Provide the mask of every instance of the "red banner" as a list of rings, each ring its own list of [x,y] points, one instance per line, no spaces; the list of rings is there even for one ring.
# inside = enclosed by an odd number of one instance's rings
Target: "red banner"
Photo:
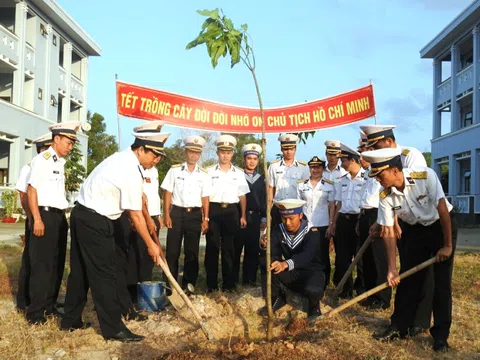
[[[204,130],[235,133],[262,133],[260,109],[233,106],[147,88],[117,81],[117,111],[119,115],[147,120],[163,120],[167,123],[177,126]],[[294,132],[303,132],[344,125],[374,116],[375,112],[373,85],[362,88],[328,98],[280,108],[264,109],[267,133]]]

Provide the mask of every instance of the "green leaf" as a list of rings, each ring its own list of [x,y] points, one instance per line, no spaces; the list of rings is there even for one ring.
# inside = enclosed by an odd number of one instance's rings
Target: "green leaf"
[[[212,66],[215,68],[217,66],[219,57],[226,52],[226,42],[224,41],[217,40],[216,48],[212,48],[212,53],[214,53],[214,56],[211,57],[212,62]],[[215,51],[215,52],[213,51],[214,49]]]
[[[216,20],[219,19],[219,9],[217,8],[214,10],[206,10],[208,9],[202,10],[197,10],[197,13],[203,16],[209,17]]]
[[[247,24],[243,24],[242,26],[241,24],[241,27],[245,33],[246,32],[248,31],[248,25]]]
[[[243,34],[243,39],[245,43],[245,47],[246,55],[248,56],[250,55],[250,51],[251,49],[248,43],[248,36],[245,34]]]
[[[202,31],[199,33],[201,33],[207,28],[210,23],[215,22],[217,21],[211,18],[208,18],[207,21],[206,19],[202,25],[202,29],[201,27]]]
[[[234,26],[232,21],[231,20],[231,19],[224,17],[223,16],[223,20],[222,18],[224,24],[228,31],[230,31],[234,30]]]

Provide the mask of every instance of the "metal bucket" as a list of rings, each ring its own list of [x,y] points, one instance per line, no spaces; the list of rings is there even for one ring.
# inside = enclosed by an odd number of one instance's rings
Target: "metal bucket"
[[[166,304],[165,287],[165,283],[161,282],[148,281],[146,282],[142,282],[137,284],[137,306],[138,310],[142,311],[153,312],[162,310]]]

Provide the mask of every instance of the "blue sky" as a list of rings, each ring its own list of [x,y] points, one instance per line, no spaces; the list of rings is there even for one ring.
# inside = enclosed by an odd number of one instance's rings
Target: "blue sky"
[[[204,18],[196,13],[197,9],[221,8],[237,25],[248,23],[257,59],[257,72],[265,107],[274,107],[294,104],[326,97],[367,85],[372,81],[374,85],[378,124],[397,124],[396,136],[400,144],[414,146],[423,151],[430,151],[432,112],[432,61],[420,59],[419,51],[467,6],[472,0],[335,0],[329,1],[307,0],[294,2],[281,0],[274,2],[246,1],[165,1],[135,2],[124,0],[110,1],[86,0],[78,1],[56,0],[102,48],[102,56],[89,58],[88,108],[103,115],[106,119],[108,133],[117,136],[117,121],[115,95],[115,72],[123,81],[200,98],[243,106],[257,107],[256,94],[250,72],[240,64],[231,70],[227,58],[221,59],[217,68],[212,68],[204,47],[187,51],[184,46],[197,35]],[[305,160],[324,153],[323,142],[327,139],[338,139],[353,147],[358,143],[358,125],[374,124],[373,118],[347,126],[319,131],[307,144],[298,146],[297,158]],[[122,148],[132,143],[131,129],[142,121],[121,117]],[[268,160],[273,159],[280,150],[275,135],[268,137]],[[186,133],[172,126],[165,126],[165,130],[172,133],[167,146]]]

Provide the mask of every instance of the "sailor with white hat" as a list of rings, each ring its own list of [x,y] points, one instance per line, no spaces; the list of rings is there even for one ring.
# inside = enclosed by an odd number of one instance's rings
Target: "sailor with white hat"
[[[70,153],[77,139],[77,133],[83,124],[87,130],[89,125],[78,121],[70,121],[56,124],[49,127],[52,133],[52,142],[50,147],[45,151],[35,156],[31,163],[31,168],[28,180],[27,196],[33,222],[29,252],[31,264],[30,289],[30,305],[27,309],[26,317],[29,322],[35,324],[41,324],[46,322],[45,314],[54,314],[54,306],[60,283],[65,260],[68,227],[64,213],[68,205],[65,188],[64,157]]]
[[[366,146],[368,142],[368,139],[365,133],[361,130],[360,131],[359,145],[357,148],[358,151],[361,152],[366,150]]]
[[[334,240],[336,256],[335,257],[335,271],[333,280],[336,286],[340,282],[349,267],[358,247],[358,236],[356,232],[357,219],[360,212],[360,203],[363,185],[365,181],[364,176],[364,171],[361,167],[359,162],[360,158],[360,153],[343,143],[340,144],[341,149],[339,156],[341,159],[341,165],[347,172],[340,180],[340,182],[336,183],[335,196],[336,205],[334,223],[330,228],[335,236]],[[362,269],[361,264],[357,268],[357,278],[354,286],[352,276],[347,280],[339,297],[347,298],[352,296],[353,286],[358,294],[362,293],[364,289]]]
[[[259,257],[258,238],[260,231],[264,230],[266,226],[266,199],[265,176],[257,172],[257,168],[262,150],[261,145],[254,143],[244,144],[242,150],[244,161],[244,175],[249,187],[250,192],[246,194],[247,206],[247,226],[239,231],[235,239],[235,255],[234,268],[235,284],[239,281],[241,253],[245,248],[243,260],[242,281],[243,285],[252,286],[256,285],[257,272],[259,264]]]
[[[394,217],[398,216],[403,230],[402,235],[403,250],[400,252],[402,273],[431,258],[435,253],[438,262],[433,265],[434,278],[433,303],[435,304],[434,325],[430,330],[434,340],[433,349],[437,351],[448,349],[447,339],[452,319],[451,314],[452,299],[451,294],[451,279],[457,231],[457,226],[451,206],[446,199],[440,182],[435,172],[427,167],[412,169],[402,167],[400,149],[382,149],[363,153],[373,168],[370,176],[376,176],[384,188],[380,195],[380,202],[377,223],[385,228],[382,231],[386,246],[389,272],[387,278],[391,286],[397,285],[396,254],[397,239],[394,234]],[[408,334],[409,328],[414,320],[416,306],[427,272],[422,271],[414,274],[400,283],[396,292],[394,313],[391,318],[391,324],[386,331],[376,336],[379,340],[388,340]]]
[[[161,120],[154,120],[152,121],[148,121],[142,125],[137,126],[132,130],[136,133],[151,132],[161,132],[162,129],[165,122]]]
[[[221,258],[222,266],[223,290],[230,291],[235,288],[235,278],[233,270],[234,262],[234,239],[240,229],[247,226],[246,213],[246,194],[250,191],[242,169],[235,167],[232,163],[233,151],[238,142],[232,135],[222,135],[216,138],[218,163],[208,168],[208,174],[211,180],[212,190],[210,197],[210,214],[209,230],[206,235],[206,242],[205,264],[207,275],[207,292],[218,291],[218,263],[220,250],[222,254]]]
[[[142,212],[143,177],[141,168],[151,168],[161,155],[169,134],[159,133],[134,133],[135,140],[130,149],[113,154],[96,167],[86,179],[80,191],[79,197],[70,217],[71,229],[71,270],[68,280],[65,304],[65,314],[61,322],[61,329],[68,330],[83,327],[82,314],[88,289],[91,288],[97,315],[104,338],[122,341],[140,341],[144,338],[129,331],[121,320],[122,315],[117,297],[117,270],[113,220],[118,219],[124,211],[128,210],[131,219],[135,228],[145,242],[149,254],[157,264],[164,255],[162,250],[151,237],[147,229]]]
[[[30,304],[29,291],[30,262],[29,254],[30,234],[30,229],[32,221],[31,214],[28,204],[27,192],[28,186],[28,179],[31,169],[30,163],[26,163],[22,168],[18,179],[15,188],[19,193],[20,200],[22,207],[27,215],[25,223],[25,234],[24,247],[22,257],[22,261],[18,281],[18,289],[16,297],[16,305],[18,310],[25,311],[26,307]],[[50,132],[32,141],[36,146],[37,155],[38,154],[48,149],[52,142],[52,133]]]
[[[427,166],[424,156],[418,149],[411,147],[401,146],[397,144],[393,131],[395,127],[394,125],[367,125],[365,126],[360,126],[361,130],[367,135],[367,142],[366,147],[369,148],[371,147],[375,149],[392,148],[399,148],[401,152],[401,158],[403,166],[408,168],[423,167]]]
[[[171,272],[176,280],[178,276],[178,268],[183,238],[184,260],[184,268],[182,282],[182,287],[187,289],[188,284],[195,285],[198,277],[199,267],[199,240],[202,232],[207,233],[209,226],[209,197],[211,193],[211,182],[206,170],[197,165],[206,141],[201,136],[193,135],[183,139],[186,159],[184,163],[174,165],[170,168],[161,185],[164,190],[164,210],[165,224],[167,228],[166,259]]]
[[[309,320],[313,320],[321,314],[319,304],[324,294],[325,282],[325,265],[321,259],[317,234],[319,230],[310,224],[303,216],[303,208],[306,202],[298,199],[285,199],[274,202],[282,217],[282,223],[272,229],[270,241],[272,255],[270,269],[272,273],[272,302],[273,310],[277,311],[286,304],[285,294],[281,288],[285,287],[308,298],[309,302],[308,314]],[[259,314],[266,315],[266,308],[261,308]]]
[[[347,173],[340,165],[338,156],[341,151],[341,142],[337,140],[326,140],[324,144],[326,149],[325,152],[327,163],[324,170],[323,177],[328,180],[335,182],[333,183],[338,183],[341,177]]]
[[[300,180],[297,187],[297,198],[307,201],[304,207],[304,214],[313,226],[318,228],[318,241],[320,244],[319,252],[320,251],[322,260],[326,267],[326,279],[329,279],[331,267],[330,268],[329,252],[330,238],[326,238],[327,229],[333,221],[334,209],[334,182],[323,177],[325,165],[325,160],[315,155],[308,163],[310,171],[310,178],[306,180]]]
[[[279,140],[282,154],[282,159],[271,162],[268,169],[269,181],[269,190],[270,199],[277,201],[283,200],[289,198],[295,198],[297,190],[297,181],[308,179],[310,175],[306,162],[300,161],[295,158],[296,148],[297,148],[298,136],[291,134],[281,134],[278,139]],[[281,219],[279,215],[277,207],[272,207],[272,227],[280,223]]]

